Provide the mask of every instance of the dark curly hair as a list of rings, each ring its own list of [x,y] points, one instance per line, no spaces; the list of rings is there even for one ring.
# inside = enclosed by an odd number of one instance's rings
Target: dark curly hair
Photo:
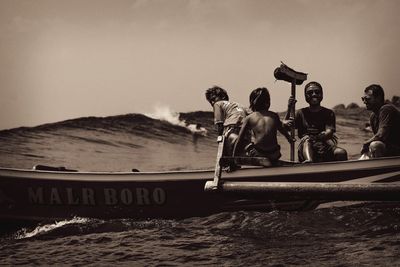
[[[229,97],[225,89],[222,88],[218,86],[214,86],[206,90],[205,96],[208,102],[214,102],[218,100],[225,100],[229,101]]]

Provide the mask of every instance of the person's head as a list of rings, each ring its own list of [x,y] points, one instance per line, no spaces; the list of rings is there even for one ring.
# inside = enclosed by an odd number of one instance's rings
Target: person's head
[[[384,92],[383,88],[379,85],[377,84],[372,84],[365,88],[364,93],[364,97],[363,95],[362,100],[366,106],[367,110],[379,110],[380,108],[384,103]]]
[[[208,89],[207,88],[205,95],[208,102],[212,105],[216,102],[221,100],[225,100],[229,101],[229,97],[226,91],[222,88],[218,86],[214,86]]]
[[[250,107],[251,110],[255,111],[268,110],[270,106],[270,95],[268,89],[264,87],[260,88],[258,88],[252,91],[249,97]]]
[[[317,82],[314,81],[307,83],[304,89],[305,99],[307,103],[311,106],[319,106],[323,98],[323,90],[321,84]]]

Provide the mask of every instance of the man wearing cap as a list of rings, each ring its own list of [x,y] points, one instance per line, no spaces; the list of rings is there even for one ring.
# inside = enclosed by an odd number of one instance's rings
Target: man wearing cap
[[[361,152],[362,156],[361,158],[372,158],[388,156],[400,156],[400,112],[395,106],[389,103],[385,105],[384,96],[384,90],[379,84],[373,84],[365,88],[362,99],[368,110],[372,111],[370,118],[370,123],[374,136],[367,140],[363,145]]]

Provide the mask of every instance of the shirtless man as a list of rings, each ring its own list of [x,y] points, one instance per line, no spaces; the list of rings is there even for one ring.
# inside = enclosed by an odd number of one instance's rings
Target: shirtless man
[[[306,100],[309,106],[296,111],[295,122],[295,126],[298,130],[298,135],[301,140],[298,147],[298,153],[299,161],[304,163],[347,160],[347,151],[337,146],[337,138],[334,134],[336,130],[336,124],[335,115],[333,111],[320,105],[323,98],[323,93],[322,86],[317,82],[314,81],[307,84],[304,91]],[[289,118],[291,105],[295,103],[295,100],[291,98],[289,101],[289,106],[286,118]]]
[[[288,120],[282,123],[277,113],[269,111],[270,103],[270,95],[267,88],[256,88],[250,95],[250,108],[253,112],[244,119],[242,127],[239,134],[238,140],[234,148],[233,156],[237,155],[240,151],[244,150],[246,156],[255,157],[266,157],[273,163],[277,162],[281,156],[280,147],[277,141],[277,131],[281,132],[289,142],[294,142],[289,133],[282,125],[290,125],[293,121]],[[246,146],[245,140],[243,138],[249,130],[252,134],[252,142]]]
[[[367,110],[373,111],[370,117],[370,125],[374,134],[375,135],[364,143],[361,152],[363,158],[373,158],[387,156],[400,156],[400,113],[398,109],[391,104],[384,104],[384,92],[382,87],[377,84],[372,84],[365,89],[362,99],[366,106]]]

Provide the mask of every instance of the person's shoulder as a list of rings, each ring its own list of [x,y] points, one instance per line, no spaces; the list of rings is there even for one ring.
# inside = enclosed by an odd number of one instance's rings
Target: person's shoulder
[[[308,112],[309,110],[309,108],[307,107],[303,107],[303,108],[296,110],[296,115],[302,115]]]
[[[243,123],[248,122],[251,124],[259,120],[262,116],[259,112],[255,111],[252,112],[252,113],[248,115],[244,118]]]
[[[280,117],[278,113],[273,111],[269,111],[271,112],[271,116],[276,117],[274,118],[280,119]]]
[[[225,107],[230,103],[226,100],[218,100],[220,101],[216,101],[213,106],[215,107],[219,107],[221,108]]]
[[[222,106],[229,108],[236,108],[242,110],[244,111],[242,112],[246,112],[246,108],[240,104],[236,102],[232,101],[224,100],[222,100],[220,104]]]
[[[324,106],[321,106],[322,110],[329,111],[333,112],[333,110],[328,108]]]
[[[334,113],[334,111],[333,110],[323,106],[321,106],[321,111],[327,113]]]
[[[219,100],[215,102],[214,105],[222,105],[228,103],[230,103],[226,100]]]
[[[262,116],[262,114],[258,111],[251,111],[253,112],[249,114],[245,117],[251,118],[254,118]]]
[[[217,101],[213,103],[213,107],[219,106],[223,103],[222,102],[220,99],[219,101]]]
[[[332,118],[330,117],[334,117],[336,116],[334,111],[331,109],[324,107],[322,107],[323,113],[327,115],[325,116]]]
[[[386,103],[388,104],[384,104],[380,109],[381,112],[399,113],[400,112],[399,109],[392,104],[390,103]]]
[[[273,111],[268,110],[263,112],[262,111],[262,116],[265,118],[269,118],[274,120],[275,121],[280,121],[280,117],[279,114]]]
[[[258,111],[256,112],[263,116],[272,117],[279,117],[279,116],[276,112],[269,110],[261,110],[263,111]]]
[[[270,115],[273,116],[278,116],[278,113],[270,110],[266,110],[265,113]]]

